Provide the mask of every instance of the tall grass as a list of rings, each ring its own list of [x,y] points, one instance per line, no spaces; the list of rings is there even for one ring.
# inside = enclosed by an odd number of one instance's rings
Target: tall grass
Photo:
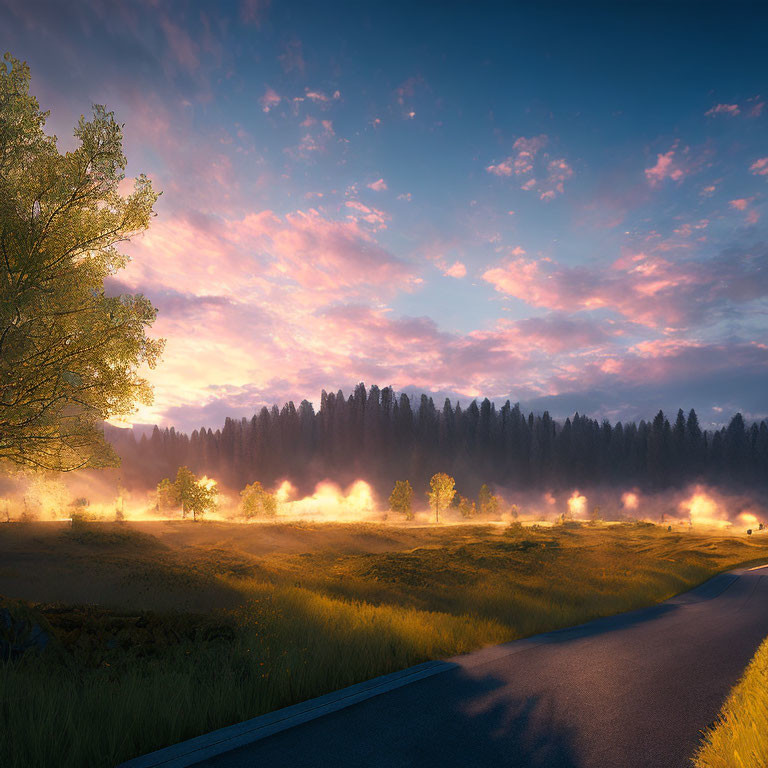
[[[336,599],[297,588],[250,584],[244,587],[251,600],[230,617],[237,629],[233,642],[189,642],[169,647],[158,658],[146,659],[106,654],[99,664],[63,663],[29,655],[19,663],[0,664],[0,764],[5,768],[31,768],[35,766],[111,766],[132,756],[410,665],[506,639],[505,629],[496,622],[395,606],[375,606]]]
[[[324,550],[257,557],[221,547],[164,549],[145,541],[86,535],[74,543],[63,536],[60,545],[94,550],[94,573],[116,578],[110,569],[115,562],[138,591],[130,603],[167,591],[186,597],[204,593],[238,596],[235,609],[197,614],[165,613],[115,614],[84,611],[73,616],[41,607],[58,639],[51,650],[0,664],[0,767],[15,768],[107,766],[178,741],[413,664],[651,604],[697,584],[723,568],[768,555],[766,543],[725,537],[669,535],[657,529],[628,527],[496,531],[487,530],[425,531],[423,547],[400,544],[396,530],[386,529],[392,549],[382,552]],[[45,557],[55,558],[57,543],[48,542]]]
[[[703,743],[694,760],[694,768],[765,768],[768,764],[768,638],[761,645],[741,679],[734,688],[726,701],[715,725],[705,733]]]

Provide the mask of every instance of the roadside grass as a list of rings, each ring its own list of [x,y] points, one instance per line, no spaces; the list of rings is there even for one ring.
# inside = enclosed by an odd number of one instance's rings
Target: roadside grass
[[[764,768],[768,763],[768,638],[759,648],[740,680],[730,693],[714,726],[705,732],[703,742],[693,761],[694,768]]]
[[[74,595],[82,595],[81,569],[115,587],[117,598],[99,607],[73,606],[74,600],[32,606],[54,635],[49,650],[0,663],[0,764],[6,768],[110,766],[134,756],[367,679],[422,662],[652,604],[698,584],[727,567],[768,558],[768,540],[693,533],[670,534],[655,527],[633,525],[541,528],[462,526],[418,532],[386,526],[332,526],[324,549],[321,526],[278,531],[266,526],[190,526],[180,531],[182,545],[170,535],[121,535],[131,526],[80,532],[76,540],[66,531],[34,533],[28,542],[14,539],[9,562],[29,564],[30,548],[42,551],[60,596],[70,580]],[[259,536],[297,536],[299,545],[253,555]],[[171,598],[179,600],[185,611],[164,610]],[[303,536],[314,542],[310,551],[300,552]],[[37,595],[49,588],[48,582],[36,585]]]

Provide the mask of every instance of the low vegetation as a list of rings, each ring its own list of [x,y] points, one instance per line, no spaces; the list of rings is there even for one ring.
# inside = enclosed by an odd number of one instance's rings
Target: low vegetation
[[[730,768],[735,765],[741,768],[764,768],[768,763],[768,660],[768,638],[761,646],[739,682],[729,696],[715,725],[705,733],[704,741],[694,761],[695,768]]]
[[[159,747],[406,666],[651,604],[697,584],[724,568],[768,557],[768,538],[680,533],[645,524],[568,524],[548,527],[462,525],[409,527],[363,524],[229,524],[214,522],[100,523],[80,519],[74,529],[50,522],[0,526],[0,593],[17,600],[1,609],[46,628],[47,647],[7,654],[0,666],[0,765],[9,768],[44,766],[108,766]]]

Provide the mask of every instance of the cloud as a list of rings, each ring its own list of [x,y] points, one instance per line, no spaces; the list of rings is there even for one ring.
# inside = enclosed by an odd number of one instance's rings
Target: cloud
[[[759,175],[768,175],[768,157],[764,157],[758,159],[750,165],[750,170],[752,174]]]
[[[725,115],[734,116],[741,114],[738,104],[717,104],[708,110],[705,114],[707,116]]]
[[[259,100],[263,112],[268,113],[281,102],[281,98],[279,94],[271,88],[267,87],[263,96]]]
[[[513,144],[514,153],[497,164],[492,164],[486,167],[486,171],[494,175],[506,177],[513,175],[522,175],[530,173],[534,167],[534,160],[537,154],[547,144],[547,138],[544,134],[532,138],[520,137]]]
[[[753,198],[742,198],[729,201],[729,206],[737,210],[742,211],[746,210]]]
[[[378,179],[378,180],[368,184],[367,185],[368,188],[374,191],[384,191],[388,189],[387,185],[383,178]]]
[[[541,155],[538,178],[529,175],[533,173],[537,165],[537,159],[548,140],[547,136],[541,135],[528,138],[520,136],[513,145],[514,153],[496,164],[491,164],[486,167],[486,172],[499,177],[507,177],[518,176],[527,177],[521,184],[521,189],[526,191],[537,190],[540,200],[549,201],[564,192],[564,183],[573,176],[573,170],[564,158],[552,158],[545,154]]]
[[[768,296],[768,247],[761,245],[750,249],[730,249],[710,259],[680,258],[671,260],[654,253],[630,253],[615,261],[611,269],[583,265],[563,267],[550,260],[513,258],[487,270],[482,277],[499,292],[515,297],[532,305],[560,311],[606,310],[614,312],[635,323],[652,328],[678,328],[694,322],[714,322],[729,308]]]
[[[459,261],[455,261],[451,266],[446,268],[443,273],[444,275],[459,279],[465,277],[467,273],[466,267],[463,263]]]
[[[361,220],[373,225],[374,229],[383,229],[387,226],[386,222],[390,219],[389,215],[382,211],[373,207],[370,207],[356,200],[345,201],[345,206],[353,211],[348,218],[355,220]]]
[[[675,158],[676,150],[673,148],[667,152],[658,154],[656,162],[653,166],[645,169],[645,177],[652,186],[657,186],[666,179],[670,179],[674,181],[681,181],[686,174]]]

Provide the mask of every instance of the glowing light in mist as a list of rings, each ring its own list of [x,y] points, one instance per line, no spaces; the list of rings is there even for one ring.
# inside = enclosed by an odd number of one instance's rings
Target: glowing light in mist
[[[744,512],[739,514],[737,518],[740,524],[749,527],[756,527],[759,523],[758,517],[754,514],[748,512]]]
[[[346,520],[358,520],[372,515],[377,511],[371,486],[363,480],[357,480],[344,491],[333,482],[322,482],[317,485],[313,494],[300,499],[293,499],[297,490],[286,480],[280,485],[275,494],[278,501],[278,514],[287,517],[308,517],[331,521]]]
[[[679,504],[680,511],[687,514],[692,524],[697,525],[722,527],[730,525],[725,508],[720,506],[714,498],[702,490],[697,488],[690,498],[685,500]]]
[[[578,490],[575,490],[567,502],[570,515],[575,517],[585,514],[587,502],[587,498],[580,494]]]
[[[202,488],[206,490],[210,490],[217,485],[217,481],[213,478],[209,478],[205,475],[197,481],[197,485]]]
[[[626,492],[622,494],[621,499],[622,505],[625,510],[637,510],[639,506],[639,498],[637,494],[633,492]]]

